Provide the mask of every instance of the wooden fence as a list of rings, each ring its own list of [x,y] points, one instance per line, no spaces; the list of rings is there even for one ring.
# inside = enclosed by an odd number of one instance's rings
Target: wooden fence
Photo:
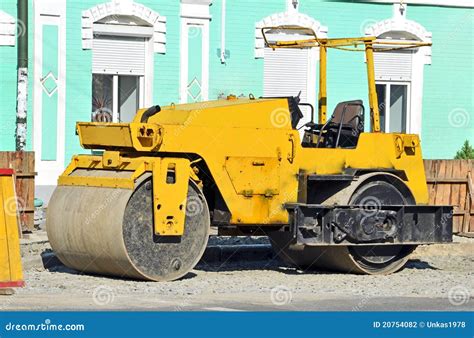
[[[425,160],[424,163],[430,197],[430,203],[438,205],[454,205],[453,224],[453,233],[474,233],[474,193],[472,180],[474,175],[474,160]]]
[[[35,173],[34,152],[0,152],[0,168],[11,168],[15,170],[15,187],[17,198],[18,208],[21,228],[22,232],[34,230],[34,205],[35,183],[34,184]]]

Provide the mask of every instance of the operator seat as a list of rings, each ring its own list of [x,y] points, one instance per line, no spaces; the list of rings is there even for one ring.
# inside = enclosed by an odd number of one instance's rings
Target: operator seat
[[[352,100],[338,103],[330,119],[324,125],[318,124],[309,124],[304,136],[303,145],[305,147],[335,148],[355,148],[357,144],[360,133],[364,131],[364,108],[362,100]]]

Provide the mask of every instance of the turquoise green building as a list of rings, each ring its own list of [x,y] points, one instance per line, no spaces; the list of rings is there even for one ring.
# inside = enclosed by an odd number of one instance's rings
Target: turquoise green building
[[[73,154],[82,152],[75,134],[75,121],[90,121],[99,110],[116,121],[129,121],[137,108],[153,105],[218,99],[230,94],[264,96],[300,95],[303,101],[316,104],[318,86],[317,82],[318,50],[270,50],[264,47],[260,27],[288,24],[312,28],[319,37],[339,37],[373,35],[381,39],[432,42],[432,47],[422,47],[415,50],[380,53],[375,56],[377,89],[384,131],[420,133],[425,158],[451,158],[467,138],[474,144],[473,87],[473,64],[474,4],[468,0],[357,1],[319,0],[133,0],[29,0],[28,27],[17,19],[17,2],[13,0],[0,0],[0,151],[15,150],[17,59],[16,47],[18,35],[28,34],[29,42],[28,122],[27,149],[36,152],[37,185],[52,186]],[[338,102],[358,98],[368,102],[363,53],[346,53],[330,50],[328,66],[328,107],[331,111]]]

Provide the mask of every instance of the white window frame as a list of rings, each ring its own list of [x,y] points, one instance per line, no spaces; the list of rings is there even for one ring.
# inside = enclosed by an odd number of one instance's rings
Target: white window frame
[[[411,114],[412,116],[411,109],[411,81],[376,81],[376,85],[385,85],[385,102],[383,102],[384,106],[385,118],[385,124],[384,128],[385,132],[390,133],[390,117],[390,103],[391,85],[402,85],[407,86],[407,96],[406,119],[406,123],[405,127],[406,133],[409,133],[411,129]],[[379,108],[382,102],[378,102]]]

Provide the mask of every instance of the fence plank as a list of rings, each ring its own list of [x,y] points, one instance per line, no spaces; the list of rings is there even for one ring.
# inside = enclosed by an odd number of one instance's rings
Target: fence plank
[[[20,216],[20,223],[23,231],[32,231],[34,228],[34,193],[35,189],[34,182],[35,175],[34,160],[34,152],[0,152],[0,168],[11,168],[15,170],[15,188],[17,196],[19,214]]]
[[[474,233],[474,195],[472,179],[474,175],[474,160],[424,160],[425,172],[427,178],[430,203],[437,205],[447,204],[448,205],[453,205],[455,214],[453,218],[453,232]]]

